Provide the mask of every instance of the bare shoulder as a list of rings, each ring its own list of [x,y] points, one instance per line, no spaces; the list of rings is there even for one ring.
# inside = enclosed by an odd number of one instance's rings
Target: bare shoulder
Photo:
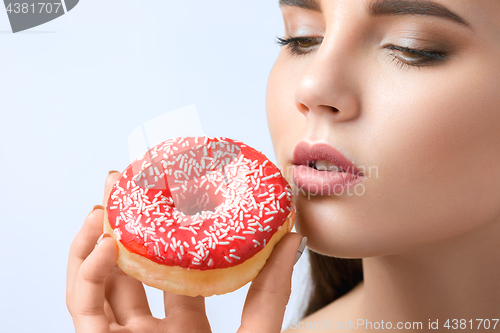
[[[354,329],[353,324],[359,316],[359,311],[363,289],[363,283],[361,283],[350,292],[339,299],[296,323],[289,326],[283,333],[290,333],[302,331],[313,332],[323,332],[326,330],[331,330],[340,329],[344,332]]]

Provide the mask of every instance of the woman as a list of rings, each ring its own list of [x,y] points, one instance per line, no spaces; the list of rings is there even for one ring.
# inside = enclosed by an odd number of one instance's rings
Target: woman
[[[315,285],[306,318],[291,326],[289,330],[355,329],[359,331],[374,329],[439,330],[456,329],[473,331],[499,329],[500,305],[500,248],[498,240],[500,236],[500,131],[500,0],[280,0],[286,35],[278,41],[284,46],[269,77],[267,110],[269,126],[278,163],[296,190],[297,231],[308,238],[308,247],[313,251],[312,260]],[[117,250],[110,238],[105,238],[92,253],[93,244],[100,234],[103,210],[97,208],[87,219],[72,248],[68,271],[68,306],[73,316],[77,332],[118,330],[122,325],[138,331],[142,328],[201,332],[209,330],[202,299],[166,295],[167,318],[161,321],[150,317],[146,299],[135,282],[112,269]],[[288,234],[281,242],[263,271],[252,284],[242,317],[242,332],[279,332],[288,297],[293,261],[301,236]],[[112,287],[121,284],[130,286],[130,294],[117,294]],[[106,182],[108,189],[119,174],[113,172]],[[328,258],[362,258],[362,272],[359,262]]]

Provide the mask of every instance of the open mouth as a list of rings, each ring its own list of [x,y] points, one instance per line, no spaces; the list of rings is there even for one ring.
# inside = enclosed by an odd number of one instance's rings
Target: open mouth
[[[322,143],[310,144],[304,141],[297,144],[294,150],[293,157],[293,164],[296,166],[308,167],[318,171],[322,171],[330,173],[350,173],[357,176],[363,176],[363,173],[352,163],[337,150],[328,144]]]
[[[324,160],[314,160],[306,164],[310,167],[315,169],[319,171],[338,172],[346,172],[346,171],[332,163],[332,162]]]
[[[363,181],[365,178],[358,168],[337,150],[328,144],[322,143],[309,144],[308,142],[302,141],[297,144],[293,153],[293,181],[298,188],[306,191],[310,194],[321,195],[341,194],[351,187]]]

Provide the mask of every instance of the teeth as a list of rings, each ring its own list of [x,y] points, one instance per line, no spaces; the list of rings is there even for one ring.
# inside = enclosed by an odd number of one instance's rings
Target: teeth
[[[314,165],[317,170],[322,171],[339,172],[341,171],[340,168],[339,168],[332,163],[328,161],[324,160],[318,160],[317,162],[316,160]]]

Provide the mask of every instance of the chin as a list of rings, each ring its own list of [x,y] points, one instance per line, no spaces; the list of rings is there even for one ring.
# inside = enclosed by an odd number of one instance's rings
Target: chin
[[[392,254],[397,252],[396,244],[387,241],[393,234],[384,236],[381,229],[378,234],[374,229],[367,226],[365,221],[372,221],[368,218],[364,218],[362,213],[354,214],[352,207],[345,206],[339,203],[341,197],[323,196],[312,197],[309,199],[303,195],[296,195],[296,206],[297,212],[295,224],[295,229],[302,235],[308,237],[308,248],[315,252],[328,256],[344,258],[361,258]]]

